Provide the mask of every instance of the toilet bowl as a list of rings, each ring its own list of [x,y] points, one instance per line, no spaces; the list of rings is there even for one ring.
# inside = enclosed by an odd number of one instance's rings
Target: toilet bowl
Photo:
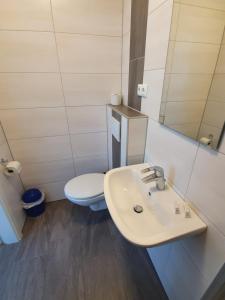
[[[67,199],[76,204],[83,206],[89,206],[92,210],[96,211],[108,208],[107,207],[104,196],[104,174],[98,173],[87,174],[81,175],[72,179],[66,183],[64,190],[65,195]]]

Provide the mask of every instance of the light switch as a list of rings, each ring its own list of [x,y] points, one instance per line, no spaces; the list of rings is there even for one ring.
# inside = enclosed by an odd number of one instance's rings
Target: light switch
[[[138,84],[137,93],[138,96],[145,97],[146,99],[148,90],[148,85],[146,84]]]

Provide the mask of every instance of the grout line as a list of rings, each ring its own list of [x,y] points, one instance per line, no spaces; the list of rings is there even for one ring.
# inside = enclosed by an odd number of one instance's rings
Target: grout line
[[[144,69],[144,72],[159,71],[165,71],[165,68],[155,68],[151,69]]]
[[[197,159],[198,153],[200,148],[200,144],[199,141],[195,141],[197,142],[197,147],[194,160],[193,161],[191,168],[190,175],[188,179],[186,189],[184,193],[184,200],[187,201],[187,194],[190,186],[191,180],[193,173],[194,169]]]
[[[222,130],[223,128],[222,127],[218,127],[216,126],[206,122],[206,120],[205,122],[203,118],[202,120],[202,124],[205,125],[212,127],[216,129]]]
[[[45,71],[47,72],[31,71],[18,71],[20,72],[14,71],[0,71],[0,74],[15,74],[13,73],[18,74],[58,74],[60,73],[59,71],[55,72],[51,72]],[[95,72],[90,73],[84,72],[86,73],[67,72],[61,72],[62,75],[63,74],[68,74],[85,75],[117,75],[121,74],[119,72],[115,73],[93,73]]]
[[[163,1],[162,3],[157,6],[152,10],[148,13],[148,16],[152,15],[152,13],[153,13],[165,4],[168,0]]]
[[[122,32],[122,36],[124,36],[130,34],[130,30],[129,30],[125,32]]]
[[[69,74],[80,75],[80,76],[85,75],[120,75],[120,73],[118,72],[112,73],[93,73],[95,72],[90,73],[84,72],[85,73],[67,72],[61,72],[57,71],[55,72],[47,72],[49,71],[44,72],[28,71],[18,71],[20,72],[14,71],[0,71],[0,74],[61,74],[59,73],[69,75]]]
[[[191,99],[193,100],[189,99],[174,100],[170,100],[167,98],[165,102],[166,103],[181,103],[179,104],[184,103],[186,104],[187,102],[192,104],[194,103],[203,102],[207,102],[207,100],[205,99]]]
[[[198,76],[196,75],[205,75],[203,76],[209,75],[213,76],[214,73],[183,73],[179,72],[181,73],[175,72],[165,72],[166,75],[186,75],[187,76],[194,75]]]
[[[70,32],[59,31],[55,31],[55,29],[51,30],[41,30],[23,29],[0,29],[0,32],[24,32],[41,33],[45,33],[60,34],[77,35],[84,36],[88,36],[93,37],[91,36],[100,37],[116,38],[120,38],[122,36],[120,35],[116,35],[100,34],[88,33]],[[54,28],[54,25],[53,26]]]
[[[36,165],[42,165],[50,163],[59,162],[59,163],[68,161],[75,160],[83,159],[93,157],[102,157],[107,155],[107,151],[105,152],[100,153],[96,154],[81,155],[77,155],[74,151],[72,151],[70,156],[66,158],[55,159],[42,161],[32,162],[23,162],[21,163],[25,166]]]
[[[59,162],[59,163],[73,160],[73,152],[71,152],[71,156],[67,158],[63,158],[50,160],[43,161],[31,162],[26,162],[26,161],[24,162],[22,161],[23,166],[38,165],[42,165],[50,163]]]
[[[193,41],[183,40],[169,39],[169,42],[182,43],[195,44],[208,45],[212,45],[219,46],[222,44],[220,43],[207,42],[197,41]],[[177,28],[179,25],[178,23],[178,25]]]
[[[84,135],[101,133],[105,133],[108,131],[104,130],[99,131],[83,132],[71,133],[60,135],[43,136],[33,137],[29,137],[13,138],[8,138],[8,140],[9,142],[14,141],[30,140],[50,138],[59,137],[69,137],[70,134],[71,136],[78,135]]]
[[[64,109],[71,108],[80,108],[85,107],[83,108],[92,107],[104,107],[108,105],[110,103],[105,103],[107,104],[96,104],[80,105],[66,105],[66,104],[62,106],[48,106],[42,107],[44,106],[28,107],[23,107],[1,108],[0,106],[0,111],[17,110],[29,110],[34,109],[32,110],[39,109],[50,109],[55,108],[53,109],[62,108],[66,108]]]
[[[180,3],[179,1],[175,0],[174,3],[179,4],[185,6],[197,7],[199,8],[211,10],[222,12],[225,12],[225,10],[217,8],[206,7],[198,5],[186,3]]]

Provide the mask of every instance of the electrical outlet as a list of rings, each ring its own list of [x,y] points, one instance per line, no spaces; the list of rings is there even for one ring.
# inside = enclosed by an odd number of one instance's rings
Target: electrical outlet
[[[145,98],[147,97],[148,87],[148,85],[146,84],[138,84],[137,91],[137,95]]]

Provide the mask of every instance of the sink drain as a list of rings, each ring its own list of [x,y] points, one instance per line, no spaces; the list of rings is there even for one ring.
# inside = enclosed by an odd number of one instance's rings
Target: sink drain
[[[139,205],[135,205],[137,206],[133,206],[135,207],[133,208],[136,213],[142,213],[143,211],[143,207]]]

